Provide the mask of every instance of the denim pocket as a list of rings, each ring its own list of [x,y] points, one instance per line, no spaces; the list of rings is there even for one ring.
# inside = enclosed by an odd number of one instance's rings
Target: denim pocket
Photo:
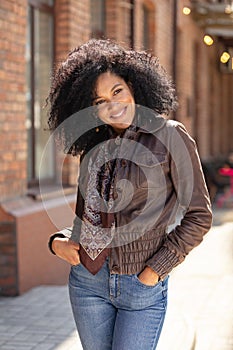
[[[161,284],[162,281],[158,281],[155,285],[147,285],[141,282],[138,276],[140,275],[138,274],[134,274],[133,277],[135,280],[135,281],[137,284],[138,285],[143,288],[148,289],[153,289],[157,287]]]
[[[73,278],[77,278],[78,275],[80,275],[80,271],[82,268],[82,264],[80,263],[76,265],[71,265],[70,276],[75,277]]]
[[[72,270],[73,269],[76,269],[80,267],[81,267],[82,263],[81,265],[81,262],[76,265],[71,265]]]
[[[79,264],[71,266],[71,268],[69,276],[69,281],[72,286],[76,287],[82,285],[84,286],[91,281],[91,283],[94,277],[85,267],[82,263],[79,263]]]
[[[129,275],[127,279],[121,283],[121,292],[122,300],[124,295],[126,295],[124,298],[124,302],[127,307],[135,310],[139,310],[152,307],[157,309],[156,310],[166,310],[167,296],[167,281],[160,281],[153,286],[149,286],[142,283],[139,279],[137,274]]]

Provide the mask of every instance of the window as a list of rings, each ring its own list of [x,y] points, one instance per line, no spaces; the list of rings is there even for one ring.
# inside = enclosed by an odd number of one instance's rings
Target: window
[[[155,11],[154,7],[152,3],[148,1],[143,4],[142,9],[143,28],[142,29],[142,41],[143,49],[147,51],[153,52],[154,51],[155,31]]]
[[[91,8],[91,30],[92,28],[91,35],[92,37],[99,38],[104,37],[105,31],[105,0],[91,0],[90,4]]]
[[[149,19],[150,15],[149,14],[149,10],[144,4],[143,9],[143,26],[144,24],[143,31],[143,46],[144,50],[149,50],[150,48],[150,36]]]
[[[53,11],[53,0],[41,1],[30,0],[28,8],[27,42],[26,49],[27,73],[27,116],[26,125],[28,132],[28,179],[29,185],[35,185],[38,181],[40,173],[40,179],[54,179],[54,167],[54,150],[51,145],[48,153],[46,151],[46,158],[43,162],[43,166],[40,170],[40,163],[43,152],[50,135],[47,130],[47,113],[43,107],[48,93],[53,61]]]

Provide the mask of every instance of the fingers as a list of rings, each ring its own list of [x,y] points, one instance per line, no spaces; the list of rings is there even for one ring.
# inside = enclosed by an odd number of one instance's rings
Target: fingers
[[[79,244],[75,243],[74,241],[70,240],[67,238],[57,238],[54,240],[53,247],[53,248],[57,256],[72,265],[76,265],[80,263],[79,253],[78,252],[80,248]]]
[[[77,243],[69,239],[68,244],[70,248],[71,249],[67,250],[67,253],[69,253],[69,257],[68,255],[67,260],[71,265],[78,265],[80,263],[80,259],[79,255],[78,250],[80,250],[80,245]]]
[[[67,249],[67,253],[68,255],[66,260],[72,265],[78,265],[80,263],[80,259],[78,251],[79,250],[79,246],[77,249],[77,244],[74,245],[74,247],[71,243],[70,245],[70,249]]]
[[[76,249],[65,249],[61,251],[56,255],[58,256],[62,259],[66,261],[67,262],[72,265],[76,265],[80,263],[80,258],[78,253]]]
[[[69,264],[73,265],[77,265],[80,264],[80,259],[78,254],[74,255],[76,256],[70,257],[69,256],[68,260],[66,260]]]

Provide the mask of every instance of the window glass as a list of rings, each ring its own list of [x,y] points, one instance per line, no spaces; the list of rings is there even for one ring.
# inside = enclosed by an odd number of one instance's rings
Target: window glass
[[[105,30],[105,1],[103,0],[91,0],[91,23],[92,33],[92,37],[99,38],[104,36]]]
[[[26,52],[26,60],[27,64],[26,77],[26,102],[27,100],[26,123],[27,134],[28,146],[27,169],[28,179],[32,179],[33,175],[32,173],[33,152],[32,153],[33,148],[32,135],[33,130],[32,129],[32,96],[31,81],[32,75],[31,54],[31,49],[32,33],[30,23],[31,15],[31,7],[28,7],[28,20],[27,31]]]
[[[51,144],[49,151],[46,151],[46,157],[43,161],[43,165],[40,170],[41,158],[46,144],[50,135],[47,124],[47,112],[44,108],[46,97],[47,97],[50,83],[50,77],[52,69],[53,55],[53,19],[52,12],[42,10],[39,8],[29,6],[28,17],[28,29],[26,50],[27,70],[27,117],[26,126],[28,130],[28,178],[29,182],[33,182],[37,181],[40,175],[40,179],[50,179],[54,177],[54,151]]]
[[[53,53],[53,44],[52,31],[53,23],[50,14],[35,10],[35,50],[34,55],[35,69],[34,73],[35,79],[34,92],[34,117],[35,139],[36,144],[35,153],[35,173],[38,178],[41,157],[46,144],[50,135],[45,129],[48,129],[47,122],[47,113],[44,108],[45,100],[48,94],[48,90],[50,82],[50,76],[52,68],[51,66]],[[43,166],[41,170],[41,174],[42,178],[53,177],[54,167],[53,160],[53,150],[50,148],[50,152],[46,152],[47,159],[43,162]]]
[[[143,6],[143,21],[144,25],[143,30],[143,46],[145,50],[149,50],[150,48],[150,36],[149,19],[149,8],[148,10],[146,6]]]

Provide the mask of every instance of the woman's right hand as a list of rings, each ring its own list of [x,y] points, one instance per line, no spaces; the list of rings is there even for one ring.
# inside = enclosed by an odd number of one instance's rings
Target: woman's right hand
[[[52,248],[58,257],[64,260],[70,264],[73,265],[77,265],[80,263],[80,259],[79,254],[80,245],[78,244],[66,237],[62,238],[58,237],[55,237],[52,243]]]

